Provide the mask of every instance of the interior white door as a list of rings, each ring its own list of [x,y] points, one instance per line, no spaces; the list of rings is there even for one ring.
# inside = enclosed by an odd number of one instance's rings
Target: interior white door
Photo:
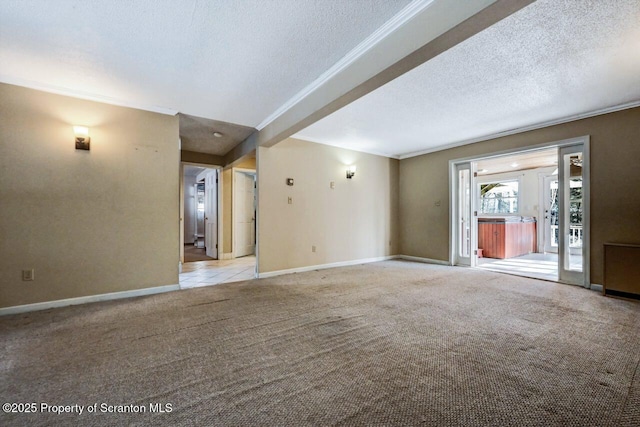
[[[544,252],[551,253],[558,253],[559,220],[558,199],[558,175],[544,176]]]
[[[217,239],[217,232],[218,228],[217,223],[217,169],[206,174],[205,179],[205,240],[206,256],[216,259],[218,258]]]
[[[254,254],[256,241],[255,230],[255,174],[236,171],[234,179],[234,212],[235,256],[240,257]]]

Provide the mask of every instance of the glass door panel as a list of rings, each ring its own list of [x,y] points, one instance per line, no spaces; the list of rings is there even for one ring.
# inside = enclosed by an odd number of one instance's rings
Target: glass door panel
[[[559,276],[561,281],[582,285],[584,281],[583,268],[583,182],[583,151],[582,146],[563,147],[559,153],[559,189],[558,193],[559,207],[559,219],[558,226],[560,230],[558,236],[559,258]]]
[[[549,253],[558,253],[559,223],[558,196],[558,178],[556,174],[555,176],[548,176],[544,178],[544,228],[544,252]]]
[[[459,192],[459,231],[458,235],[460,239],[459,244],[459,257],[470,258],[470,214],[469,201],[470,193],[469,177],[470,171],[467,169],[463,169],[459,171],[458,179],[460,183]]]
[[[471,266],[473,262],[475,249],[474,238],[474,218],[472,214],[473,210],[472,185],[472,167],[471,163],[457,164],[455,176],[456,180],[456,205],[455,252],[455,264],[460,265]]]

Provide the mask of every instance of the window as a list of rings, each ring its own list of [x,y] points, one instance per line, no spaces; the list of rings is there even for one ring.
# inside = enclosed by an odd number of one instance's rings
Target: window
[[[480,202],[479,210],[480,214],[514,214],[518,212],[519,181],[513,180],[509,181],[490,182],[480,184]]]

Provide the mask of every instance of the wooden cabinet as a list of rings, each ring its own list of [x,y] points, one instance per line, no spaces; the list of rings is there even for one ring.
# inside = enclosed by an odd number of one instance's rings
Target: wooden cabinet
[[[536,252],[537,242],[536,222],[535,218],[529,217],[483,217],[478,219],[478,248],[483,250],[483,257],[500,259],[509,258]]]
[[[611,295],[629,298],[640,299],[640,271],[637,266],[640,265],[640,245],[604,243],[604,282],[603,293],[607,295]]]

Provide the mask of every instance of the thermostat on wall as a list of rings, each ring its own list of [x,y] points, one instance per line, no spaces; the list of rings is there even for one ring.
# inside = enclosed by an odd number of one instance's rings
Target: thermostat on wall
[[[294,179],[292,178],[287,178],[286,180],[286,184],[290,186],[293,186],[294,184]]]

